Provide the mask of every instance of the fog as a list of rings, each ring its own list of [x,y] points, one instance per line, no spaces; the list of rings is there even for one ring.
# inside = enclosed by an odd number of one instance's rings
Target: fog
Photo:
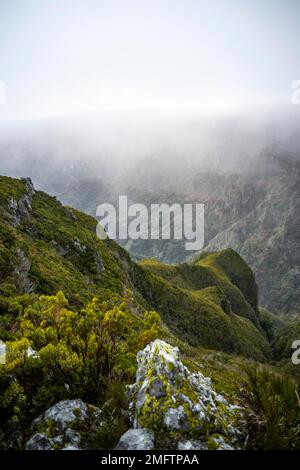
[[[150,190],[161,189],[176,189],[184,179],[198,172],[238,173],[253,172],[268,172],[276,170],[272,160],[278,156],[290,159],[300,159],[299,107],[290,105],[286,108],[269,108],[239,112],[207,113],[195,115],[148,111],[110,111],[40,120],[27,120],[7,123],[1,126],[0,147],[0,174],[16,177],[30,177],[36,186],[53,194],[63,193],[69,185],[85,177],[97,177],[110,186],[114,186],[121,191],[128,185]]]
[[[299,44],[300,38],[299,19],[300,5],[298,0],[203,0],[199,1],[155,0],[151,2],[132,0],[42,0],[2,0],[0,4],[0,33],[1,81],[6,87],[5,102],[0,103],[0,173],[16,177],[29,176],[37,187],[59,196],[83,177],[99,178],[116,191],[125,191],[128,185],[146,190],[179,190],[199,172],[276,172],[273,156],[279,154],[295,160],[299,151],[299,107],[291,103],[292,85],[299,78],[300,66]]]

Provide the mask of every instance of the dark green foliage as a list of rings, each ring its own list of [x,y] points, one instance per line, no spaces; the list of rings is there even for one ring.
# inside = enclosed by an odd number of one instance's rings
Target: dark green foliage
[[[294,342],[300,340],[300,322],[293,318],[289,323],[284,323],[282,322],[279,328],[277,328],[275,336],[271,344],[273,351],[274,358],[278,367],[285,372],[300,380],[300,365],[292,363],[292,354],[298,350],[292,348]],[[283,319],[287,318],[284,314]]]
[[[25,192],[25,184],[24,180],[14,179],[4,176],[0,176],[0,202],[2,206],[6,209],[11,199],[19,200],[23,196]]]
[[[248,417],[249,447],[260,449],[274,449],[278,450],[291,449],[296,449],[300,450],[300,410],[299,389],[296,384],[289,376],[281,374],[263,366],[253,366],[246,369],[249,381],[248,402],[250,409]]]
[[[260,313],[260,324],[266,335],[270,343],[274,340],[280,329],[284,324],[284,321],[278,316],[270,312],[266,309],[262,308],[261,307],[259,311]]]

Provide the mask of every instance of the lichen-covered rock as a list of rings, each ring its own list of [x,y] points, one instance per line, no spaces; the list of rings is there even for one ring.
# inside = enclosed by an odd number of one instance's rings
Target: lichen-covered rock
[[[7,211],[4,211],[4,213],[13,227],[18,227],[24,219],[28,216],[32,209],[32,199],[35,192],[32,182],[29,178],[22,179],[25,186],[25,191],[22,197],[18,201],[11,197],[8,202]]]
[[[178,433],[187,438],[197,436],[201,442],[205,438],[204,445],[215,448],[218,444],[208,438],[214,435],[222,436],[224,443],[234,445],[240,434],[236,426],[237,420],[241,413],[241,408],[229,404],[223,396],[216,393],[212,387],[211,380],[199,372],[191,374],[179,358],[179,350],[160,340],[156,340],[150,344],[142,351],[138,353],[138,364],[136,382],[131,388],[134,406],[134,427],[151,429],[158,433],[164,430],[168,432]]]
[[[208,443],[203,443],[203,442],[191,439],[192,440],[179,441],[177,447],[178,450],[209,450],[207,449],[214,450],[235,450],[235,448],[229,444],[225,442],[224,438],[221,436],[214,436],[209,439]]]
[[[35,283],[30,279],[30,274],[31,263],[26,255],[22,249],[18,248],[16,250],[16,259],[13,274],[16,286],[19,292],[24,293],[30,293],[34,291],[36,287]]]
[[[56,404],[47,410],[34,421],[32,427],[36,432],[26,444],[26,449],[31,450],[49,450],[53,449],[72,450],[78,450],[88,448],[87,442],[87,434],[89,438],[94,433],[98,433],[104,424],[101,410],[94,406],[85,403],[79,399],[65,400]]]
[[[138,428],[140,429],[131,429],[124,433],[121,437],[117,446],[117,450],[150,450],[154,449],[154,435],[152,431],[145,429]]]
[[[26,444],[26,450],[51,450],[52,446],[52,440],[49,438],[43,433],[35,433],[31,438]]]
[[[72,422],[76,419],[81,420],[85,420],[87,417],[88,405],[78,398],[73,400],[65,400],[58,403],[46,410],[44,414],[40,416],[35,420],[34,424],[38,424],[42,421],[50,421],[55,424],[58,429],[63,430],[67,428],[68,424]]]
[[[211,441],[213,444],[211,447],[215,448],[215,450],[235,450],[235,448],[231,445],[226,442],[222,436],[212,437]]]

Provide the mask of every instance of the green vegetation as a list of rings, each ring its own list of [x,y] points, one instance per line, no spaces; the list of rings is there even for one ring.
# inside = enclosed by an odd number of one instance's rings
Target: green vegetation
[[[7,209],[10,200],[13,198],[18,201],[24,194],[25,190],[24,180],[13,179],[5,176],[1,176],[0,181],[0,191],[1,203],[3,207]]]
[[[266,309],[262,308],[261,307],[259,311],[260,315],[260,324],[263,329],[264,330],[269,341],[270,342],[272,343],[278,334],[278,333],[285,323],[284,322],[279,316],[274,314]]]
[[[113,445],[122,431],[128,428],[128,419],[121,414],[125,399],[124,386],[134,381],[137,352],[158,336],[181,349],[184,362],[192,372],[199,370],[212,379],[215,389],[237,404],[248,405],[251,409],[248,424],[252,431],[250,446],[263,448],[299,448],[296,384],[279,371],[291,372],[296,378],[295,366],[290,365],[290,350],[292,341],[300,338],[299,323],[293,322],[287,324],[265,309],[258,310],[257,287],[252,271],[239,255],[232,250],[202,254],[188,264],[168,265],[152,260],[134,263],[124,249],[111,240],[100,241],[95,234],[96,222],[93,218],[60,204],[56,199],[41,192],[35,192],[28,181],[0,177],[0,338],[7,344],[7,364],[0,366],[0,427],[13,448],[22,447],[33,419],[61,399],[80,398],[105,410],[107,425],[91,447],[104,448]],[[253,360],[265,363],[264,368],[253,369]],[[21,433],[22,442],[13,440],[16,433]],[[273,367],[265,364],[273,361]]]
[[[4,197],[0,193],[0,295],[0,338],[8,338],[15,317],[36,294],[55,295],[59,290],[63,291],[70,304],[75,307],[82,307],[94,296],[104,301],[112,297],[120,299],[126,288],[131,289],[138,303],[145,308],[158,310],[165,322],[174,333],[193,345],[218,349],[264,360],[270,356],[269,346],[259,322],[257,307],[257,287],[252,272],[245,262],[232,250],[203,255],[191,264],[169,266],[153,261],[145,261],[137,265],[132,261],[127,253],[112,240],[100,241],[95,234],[96,222],[93,218],[70,208],[63,207],[56,199],[41,192],[34,192],[28,181],[0,177]],[[7,200],[13,201],[8,208]]]
[[[296,339],[300,340],[300,321],[293,321],[287,324],[282,324],[280,329],[279,329],[275,338],[273,342],[273,347],[274,355],[275,359],[279,360],[284,359],[290,359],[292,350],[292,344]]]
[[[207,347],[235,353],[262,360],[270,357],[270,349],[264,332],[260,324],[260,317],[257,307],[257,288],[252,272],[245,262],[232,250],[225,250],[219,253],[204,254],[190,265],[186,264],[175,266],[169,266],[153,260],[145,260],[139,263],[144,272],[139,276],[137,285],[144,296],[155,309],[159,310],[164,320],[176,335],[183,338],[192,345],[196,346],[201,345]],[[236,275],[233,274],[234,267]],[[247,282],[243,280],[244,276]]]
[[[29,425],[35,416],[61,399],[70,398],[81,398],[89,403],[99,405],[105,403],[108,397],[117,399],[112,392],[119,387],[119,397],[125,383],[133,382],[136,366],[136,353],[160,335],[160,317],[155,311],[146,311],[137,316],[135,312],[135,305],[131,294],[128,290],[123,300],[118,305],[114,301],[102,302],[95,298],[82,309],[77,311],[71,309],[63,293],[59,292],[56,296],[42,296],[25,310],[17,320],[18,325],[16,339],[7,343],[6,365],[0,365],[0,401],[1,427],[6,434],[12,433]]]
[[[282,322],[280,326],[277,330],[275,337],[272,342],[272,346],[274,358],[276,361],[276,365],[283,371],[287,373],[300,380],[300,366],[292,363],[291,359],[292,355],[295,350],[291,348],[295,340],[300,340],[300,322],[293,318],[289,323],[284,323]]]
[[[249,388],[247,394],[250,411],[247,416],[250,433],[249,440],[249,447],[261,449],[275,449],[279,450],[290,449],[300,449],[300,408],[299,389],[295,383],[289,376],[283,375],[266,367],[258,366],[247,367],[247,371],[249,382]]]

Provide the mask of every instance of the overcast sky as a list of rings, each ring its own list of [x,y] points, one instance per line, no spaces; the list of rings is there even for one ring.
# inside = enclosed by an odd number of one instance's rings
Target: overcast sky
[[[7,103],[0,106],[0,119],[39,118],[100,109],[168,109],[176,112],[212,109],[228,110],[246,105],[254,106],[266,103],[289,103],[291,93],[291,83],[300,77],[300,0],[0,0],[0,80],[6,83]]]

